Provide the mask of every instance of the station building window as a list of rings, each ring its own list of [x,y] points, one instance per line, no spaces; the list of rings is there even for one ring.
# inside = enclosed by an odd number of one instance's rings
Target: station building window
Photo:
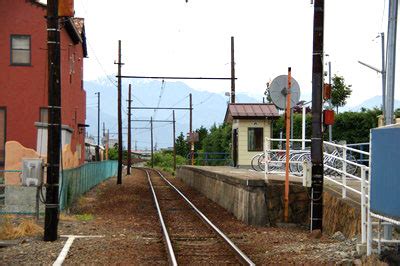
[[[248,128],[248,151],[263,151],[263,128]]]

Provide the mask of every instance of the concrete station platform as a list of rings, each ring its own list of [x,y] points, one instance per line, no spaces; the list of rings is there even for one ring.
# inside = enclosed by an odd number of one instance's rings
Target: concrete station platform
[[[220,166],[182,166],[177,169],[177,177],[187,184],[192,187],[230,212],[238,219],[250,225],[263,226],[273,226],[279,223],[283,222],[284,190],[284,176],[275,174],[268,175],[268,181],[264,178],[264,173],[251,170]],[[346,200],[341,198],[337,191],[339,190],[332,182],[326,182],[326,188],[324,194],[324,231],[332,234],[337,231],[340,231],[348,237],[352,237],[360,233],[360,208],[355,204],[356,200],[350,198]],[[289,208],[289,222],[304,225],[309,225],[310,217],[310,203],[309,192],[307,188],[302,186],[302,182],[301,178],[290,176],[290,183]]]

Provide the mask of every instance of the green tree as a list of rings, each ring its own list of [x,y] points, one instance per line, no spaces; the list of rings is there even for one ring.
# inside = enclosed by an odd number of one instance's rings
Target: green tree
[[[186,158],[188,153],[189,153],[189,146],[183,134],[183,132],[182,131],[178,137],[177,136],[176,143],[176,154],[181,156],[185,158]]]
[[[370,129],[378,126],[378,116],[382,114],[381,110],[377,108],[371,109],[364,109],[359,112],[345,112],[335,115],[335,122],[332,131],[333,135],[332,138],[336,141],[344,140],[348,143],[358,143],[369,142]],[[284,116],[282,116],[273,122],[273,138],[279,138],[281,130],[283,132],[283,136],[285,139],[285,131]],[[294,139],[301,139],[301,127],[302,119],[301,114],[294,114],[293,118],[294,132]],[[312,124],[311,114],[306,115],[306,137],[308,140],[311,136]],[[326,129],[324,138],[328,139],[328,132]]]
[[[332,105],[337,108],[336,109],[338,114],[338,108],[343,106],[346,104],[347,98],[351,95],[352,91],[351,86],[353,85],[347,85],[345,82],[344,77],[340,76],[334,75],[332,79],[333,82],[332,87]]]
[[[109,148],[108,152],[108,156],[109,160],[118,160],[118,146],[117,143],[114,147],[110,148]]]
[[[400,108],[397,108],[394,112],[394,116],[397,118],[400,118]]]
[[[202,142],[207,136],[208,135],[208,131],[205,127],[201,126],[200,128],[195,130],[195,132],[197,132],[199,136],[199,141],[197,142],[195,142],[195,151],[203,150],[202,149]]]

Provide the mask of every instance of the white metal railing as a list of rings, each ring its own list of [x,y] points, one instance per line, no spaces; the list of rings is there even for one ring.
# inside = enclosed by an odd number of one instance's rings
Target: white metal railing
[[[350,191],[360,197],[359,201],[361,209],[361,240],[362,244],[367,244],[367,225],[369,189],[369,167],[358,162],[356,158],[361,156],[370,158],[369,152],[364,151],[331,142],[324,141],[324,178],[342,189],[341,194],[342,198],[347,198]],[[273,148],[275,143],[284,143],[286,139],[275,139],[266,137],[265,140],[264,159],[260,161],[264,166],[265,179],[268,180],[268,174],[285,174],[286,154],[286,150]],[[292,148],[296,142],[302,142],[302,147],[298,150],[291,149],[289,153],[289,169],[293,171],[289,172],[293,177],[303,178],[303,167],[301,166],[304,161],[311,161],[310,150],[305,147],[305,143],[311,143],[310,139],[289,139]],[[302,153],[302,157],[297,155]]]

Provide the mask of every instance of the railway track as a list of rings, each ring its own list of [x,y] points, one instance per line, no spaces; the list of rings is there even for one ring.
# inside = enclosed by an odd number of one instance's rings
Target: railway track
[[[159,171],[141,168],[146,173],[149,185],[151,190],[161,226],[168,257],[170,264],[174,265],[183,264],[211,264],[232,264],[255,265],[227,236],[204,215],[186,196],[169,181]]]

